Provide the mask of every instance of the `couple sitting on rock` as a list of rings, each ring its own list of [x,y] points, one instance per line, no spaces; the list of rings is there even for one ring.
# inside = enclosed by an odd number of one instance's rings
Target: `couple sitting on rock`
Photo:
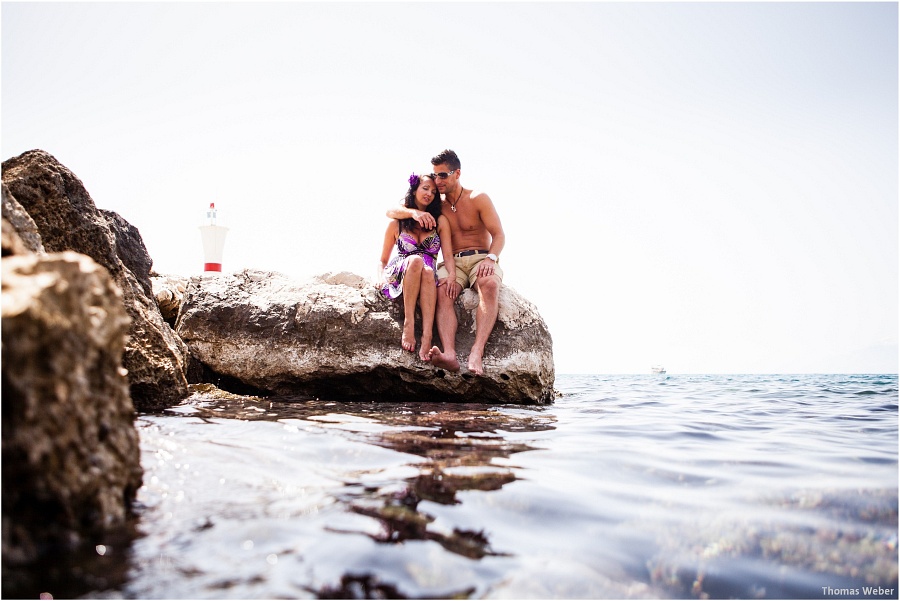
[[[393,299],[403,296],[405,317],[401,342],[403,349],[415,352],[414,318],[416,303],[420,306],[423,325],[419,358],[450,371],[458,371],[460,367],[455,348],[457,320],[454,304],[464,288],[473,287],[481,298],[476,313],[476,335],[468,360],[468,370],[482,376],[484,347],[497,319],[499,304],[499,292],[503,273],[497,262],[506,240],[498,214],[487,194],[466,189],[460,184],[461,164],[454,150],[445,150],[430,160],[435,173],[410,176],[404,206],[388,210],[387,216],[392,219],[386,230],[381,259],[381,280],[378,285],[386,296]],[[443,350],[431,345],[435,314]],[[391,259],[392,248],[396,245],[398,253]],[[439,250],[444,261],[436,263]]]

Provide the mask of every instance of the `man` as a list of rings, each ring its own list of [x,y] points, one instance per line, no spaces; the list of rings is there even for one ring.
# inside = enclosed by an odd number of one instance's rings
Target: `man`
[[[497,319],[499,304],[499,293],[503,273],[497,262],[505,244],[505,237],[499,217],[491,200],[486,193],[466,189],[460,184],[461,164],[455,152],[448,149],[431,159],[439,192],[443,195],[442,214],[451,222],[452,244],[457,273],[449,275],[443,263],[438,265],[438,287],[436,316],[438,331],[444,351],[435,345],[427,356],[434,365],[454,372],[460,369],[455,348],[455,338],[458,325],[454,304],[465,287],[472,287],[478,292],[480,300],[476,313],[476,336],[468,359],[468,370],[478,375],[484,374],[483,360],[484,348]],[[394,219],[414,218],[423,229],[433,229],[436,225],[434,217],[423,211],[401,207],[387,211],[387,217]]]

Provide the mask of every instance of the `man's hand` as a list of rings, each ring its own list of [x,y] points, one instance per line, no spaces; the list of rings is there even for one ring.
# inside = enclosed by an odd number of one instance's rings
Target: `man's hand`
[[[478,264],[476,273],[477,277],[483,277],[487,276],[494,275],[495,271],[495,263],[491,258],[486,258]]]
[[[436,222],[434,217],[429,213],[427,211],[413,210],[413,218],[423,230],[433,230],[436,226]]]

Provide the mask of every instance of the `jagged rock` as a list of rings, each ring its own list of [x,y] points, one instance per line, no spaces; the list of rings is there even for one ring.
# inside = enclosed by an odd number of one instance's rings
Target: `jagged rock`
[[[11,229],[17,233],[22,249],[37,253],[43,253],[44,249],[37,227],[32,218],[22,206],[9,192],[7,185],[2,184],[2,218],[8,221]]]
[[[5,567],[25,563],[58,548],[66,548],[88,537],[123,525],[142,480],[138,435],[134,425],[135,413],[121,361],[130,320],[123,306],[121,292],[106,270],[88,257],[70,251],[65,253],[10,255],[2,258],[2,379],[3,401],[2,438],[2,555]]]
[[[175,320],[179,311],[184,293],[188,282],[188,278],[178,276],[164,275],[151,275],[151,280],[153,288],[153,293],[161,312],[162,316],[166,322],[174,327]]]
[[[403,316],[401,303],[387,300],[363,277],[351,273],[325,274],[300,284],[274,272],[247,270],[233,275],[204,275],[191,278],[183,299],[175,330],[188,345],[191,355],[214,372],[263,391],[341,399],[398,400],[435,400],[512,403],[548,403],[554,398],[554,372],[551,337],[535,306],[506,285],[501,289],[499,318],[484,353],[486,376],[478,377],[468,372],[450,373],[418,360],[417,355],[403,351],[400,346]],[[474,313],[478,294],[469,289],[458,304],[459,329],[457,338],[460,363],[465,366],[474,335]]]
[[[34,254],[25,244],[15,229],[5,217],[2,220],[2,256],[5,257],[11,255]]]
[[[106,218],[115,246],[115,253],[120,262],[133,275],[136,282],[141,286],[141,290],[149,297],[153,296],[150,274],[152,267],[152,261],[137,228],[132,225],[115,212],[99,209],[100,214]]]
[[[133,400],[137,409],[149,411],[164,408],[177,403],[188,395],[186,377],[186,348],[163,319],[153,295],[149,274],[152,263],[137,229],[114,212],[98,210],[82,183],[72,172],[45,151],[33,150],[3,162],[3,184],[33,220],[47,253],[71,250],[89,256],[108,270],[122,291],[125,309],[133,320],[124,356]]]

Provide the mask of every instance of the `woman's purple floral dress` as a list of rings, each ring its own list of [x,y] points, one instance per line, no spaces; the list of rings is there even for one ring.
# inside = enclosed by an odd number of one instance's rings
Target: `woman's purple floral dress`
[[[437,257],[441,247],[440,238],[436,229],[420,243],[410,234],[406,232],[401,232],[397,240],[398,253],[389,261],[384,270],[385,284],[381,292],[389,298],[395,299],[401,295],[404,276],[411,256],[418,255],[423,258],[424,264],[435,272],[435,278],[437,282],[436,267]]]

